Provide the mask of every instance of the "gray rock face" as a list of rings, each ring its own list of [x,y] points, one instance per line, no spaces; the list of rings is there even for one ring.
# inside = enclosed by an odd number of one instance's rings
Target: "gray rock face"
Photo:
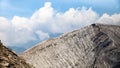
[[[23,56],[28,62],[32,64],[37,68],[120,68],[120,26],[107,25],[97,24],[93,24],[91,25],[81,29],[75,30],[71,32],[66,33],[59,37],[52,39],[50,39],[39,44],[38,44],[32,48],[24,52],[21,56]]]

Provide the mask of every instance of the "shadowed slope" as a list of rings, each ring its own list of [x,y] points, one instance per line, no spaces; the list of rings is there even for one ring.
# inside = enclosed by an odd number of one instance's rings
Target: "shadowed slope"
[[[32,66],[27,63],[26,62],[22,57],[20,57],[9,49],[7,47],[3,46],[3,45],[0,41],[0,68],[33,68],[33,66]]]

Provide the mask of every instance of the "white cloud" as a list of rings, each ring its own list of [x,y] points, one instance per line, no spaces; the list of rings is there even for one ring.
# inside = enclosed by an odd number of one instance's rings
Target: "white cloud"
[[[40,40],[44,40],[49,38],[49,34],[47,33],[45,33],[39,30],[40,31],[36,31],[36,33],[38,36]]]
[[[13,41],[11,42],[16,43],[27,43],[27,42],[32,40],[32,41],[36,40],[35,35],[34,37],[33,32],[26,29],[21,29],[23,30],[15,30],[13,36],[14,34],[13,39]]]
[[[3,17],[0,17],[0,39],[6,41],[3,43],[8,43],[6,44],[11,45],[17,43],[26,43],[30,41],[43,40],[50,38],[49,33],[62,33],[78,28],[80,28],[93,23],[102,23],[111,24],[120,25],[120,14],[116,14],[110,15],[106,14],[106,13],[101,16],[90,8],[88,9],[84,7],[75,9],[76,8],[71,8],[65,12],[58,12],[52,7],[50,6],[53,5],[49,2],[46,2],[44,6],[39,9],[39,10],[34,13],[33,14],[31,17],[27,18],[25,17],[15,16],[10,20],[7,19]],[[36,38],[37,37],[39,38]]]
[[[115,14],[111,15],[111,16],[105,13],[105,14],[102,15],[97,22],[99,23],[108,24],[120,25],[120,14]]]
[[[88,9],[87,10],[84,6],[83,8],[80,9],[82,10],[78,9],[70,8],[69,10],[64,13],[57,13],[56,15],[56,19],[52,19],[56,22],[54,24],[58,25],[56,26],[59,27],[60,30],[59,31],[57,30],[52,32],[63,32],[61,33],[72,30],[76,28],[80,28],[79,27],[87,25],[93,23],[97,20],[98,16],[98,14],[90,8]]]
[[[6,18],[2,17],[0,17],[0,31],[6,31],[7,28],[10,28],[10,24],[8,20]]]
[[[1,39],[4,43],[5,41],[5,44],[8,44],[9,40],[9,36],[7,35],[10,35],[9,31],[10,33],[12,28],[11,27],[11,23],[8,22],[10,21],[3,17],[0,17],[0,41]]]
[[[51,7],[51,3],[50,2],[46,2],[44,6],[44,7],[41,8],[32,15],[31,20],[34,20],[34,22],[43,23],[44,23],[51,18],[52,18],[52,16],[54,12],[53,8]]]
[[[14,16],[11,22],[12,22],[13,27],[17,29],[16,30],[26,29],[31,30],[29,20],[27,18],[16,16]]]
[[[7,42],[8,41],[7,38],[6,34],[5,34],[1,32],[0,33],[0,38],[2,41],[3,42]]]

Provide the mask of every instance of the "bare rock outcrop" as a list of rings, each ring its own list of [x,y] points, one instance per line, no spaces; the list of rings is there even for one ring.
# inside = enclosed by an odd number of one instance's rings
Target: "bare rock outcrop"
[[[26,62],[22,57],[20,57],[11,50],[3,45],[0,40],[0,68],[35,68],[33,66],[27,63]]]
[[[21,56],[23,56],[28,62],[32,64],[37,68],[120,68],[120,26],[110,25],[97,24],[93,24],[91,25],[81,29],[75,30],[71,32],[66,33],[62,35],[59,37],[52,39],[50,39],[39,44],[38,44],[30,49],[25,51]]]

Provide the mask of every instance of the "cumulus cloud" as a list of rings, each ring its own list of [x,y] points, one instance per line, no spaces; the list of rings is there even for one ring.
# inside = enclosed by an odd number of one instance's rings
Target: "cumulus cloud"
[[[53,24],[56,24],[59,30],[54,30],[54,27],[52,31],[55,32],[64,32],[72,30],[76,28],[82,27],[83,26],[88,25],[96,21],[98,17],[98,14],[90,8],[88,9],[87,9],[84,7],[80,8],[82,9],[77,9],[71,8],[67,11],[64,13],[57,13],[55,18],[57,19],[53,20],[56,22]]]
[[[8,33],[11,32],[12,27],[11,29],[11,23],[9,23],[9,22],[6,18],[2,17],[0,17],[0,38],[3,42],[8,43],[9,39]]]
[[[36,31],[36,33],[38,36],[40,40],[44,40],[49,38],[49,34],[47,33],[45,33],[39,30],[40,31]]]
[[[51,3],[49,2],[47,2],[43,5],[45,6],[41,8],[32,15],[31,20],[35,21],[33,22],[44,23],[48,21],[46,20],[50,20],[48,19],[52,18],[52,16],[54,12],[53,8],[51,7]]]
[[[7,28],[10,28],[10,24],[8,20],[6,18],[2,17],[0,17],[0,30],[2,31],[6,31]]]
[[[27,18],[16,16],[15,15],[11,21],[14,28],[16,28],[16,30],[26,29],[31,30],[29,20]]]
[[[5,33],[1,32],[0,33],[0,38],[3,42],[7,42],[7,37]]]
[[[120,14],[115,14],[111,15],[111,16],[105,13],[105,14],[102,15],[97,22],[99,23],[108,24],[120,25]]]
[[[120,25],[120,14],[116,14],[110,15],[106,14],[106,13],[101,16],[93,10],[91,9],[93,8],[88,8],[88,9],[84,7],[80,8],[79,7],[75,9],[76,8],[71,8],[68,10],[64,12],[58,12],[50,5],[53,5],[49,2],[46,2],[45,5],[36,11],[35,11],[31,17],[27,18],[25,17],[15,16],[10,20],[7,19],[3,17],[0,17],[0,39],[5,43],[8,45],[10,45],[18,43],[26,43],[30,41],[43,40],[50,38],[49,34],[52,33],[62,33],[75,29],[80,28],[93,23],[102,23]]]

